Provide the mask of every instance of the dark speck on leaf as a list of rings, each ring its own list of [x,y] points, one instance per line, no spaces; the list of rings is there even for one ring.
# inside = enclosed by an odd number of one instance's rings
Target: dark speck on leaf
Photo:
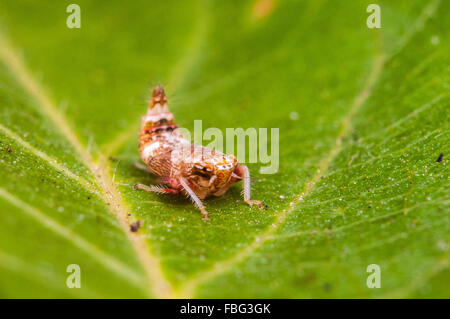
[[[117,158],[112,156],[109,156],[109,160],[115,162],[113,161],[117,161]]]
[[[441,162],[443,158],[443,155],[445,154],[441,153],[438,158],[437,161],[437,162]]]
[[[332,290],[332,284],[328,283],[324,283],[322,287],[325,292],[328,292]]]
[[[87,198],[89,201],[91,197],[89,196]]]
[[[142,225],[142,221],[140,220],[139,220],[135,222],[130,225],[130,230],[133,232],[137,232],[141,226]]]

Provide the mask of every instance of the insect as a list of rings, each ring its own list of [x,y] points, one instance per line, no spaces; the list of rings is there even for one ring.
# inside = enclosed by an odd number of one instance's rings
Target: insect
[[[226,193],[233,183],[242,180],[244,201],[250,206],[257,205],[261,210],[264,206],[261,201],[250,200],[250,175],[247,166],[239,164],[236,157],[199,145],[192,144],[184,138],[174,121],[173,115],[168,108],[167,98],[162,87],[155,87],[153,92],[146,115],[142,117],[141,129],[139,135],[139,149],[140,157],[145,165],[137,164],[135,166],[158,176],[162,185],[151,185],[135,184],[133,188],[163,194],[182,194],[190,198],[195,206],[201,211],[204,219],[208,219],[208,213],[202,200],[209,196],[220,196]]]

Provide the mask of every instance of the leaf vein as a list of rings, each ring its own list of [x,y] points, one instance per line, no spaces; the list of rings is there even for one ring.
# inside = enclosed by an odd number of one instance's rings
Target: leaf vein
[[[0,130],[7,136],[15,141],[33,154],[47,162],[51,166],[57,170],[62,172],[72,179],[79,183],[83,187],[90,192],[96,193],[97,191],[94,186],[83,178],[75,174],[66,167],[58,162],[57,160],[51,157],[45,153],[37,149],[24,140],[18,135],[6,127],[0,124]]]
[[[62,225],[36,208],[31,206],[2,188],[0,188],[0,196],[33,218],[47,228],[70,242],[80,249],[84,251],[89,255],[100,262],[105,268],[109,269],[115,273],[117,273],[133,282],[137,286],[141,286],[140,278],[133,270],[115,258],[105,253],[84,238],[74,232],[70,229]]]
[[[218,275],[227,271],[238,263],[244,260],[271,238],[284,224],[289,215],[295,208],[307,196],[312,192],[316,184],[326,172],[334,159],[342,149],[342,140],[352,130],[352,120],[371,93],[372,89],[382,70],[385,60],[383,54],[378,54],[375,58],[374,65],[366,83],[363,88],[355,98],[352,106],[349,111],[344,117],[342,121],[342,128],[335,142],[335,146],[330,151],[328,155],[319,163],[317,171],[309,181],[305,185],[303,192],[296,196],[289,204],[287,209],[282,211],[277,214],[275,220],[264,233],[258,236],[251,244],[228,259],[215,264],[208,270],[187,281],[184,286],[180,289],[179,294],[185,298],[191,297],[197,287],[202,283]]]
[[[124,231],[127,235],[135,250],[146,272],[149,282],[149,290],[154,286],[153,292],[159,297],[166,297],[171,296],[171,285],[165,278],[162,273],[159,260],[151,253],[143,237],[129,231],[130,227],[130,222],[128,219],[128,212],[126,207],[110,176],[106,165],[97,165],[93,160],[91,155],[83,145],[75,133],[65,116],[53,103],[41,85],[34,78],[4,34],[0,33],[0,58],[19,82],[36,102],[41,106],[43,112],[55,125],[58,129],[76,150],[82,161],[89,169],[90,169],[102,191],[100,195],[106,204],[110,203],[109,208],[110,212],[118,219]]]

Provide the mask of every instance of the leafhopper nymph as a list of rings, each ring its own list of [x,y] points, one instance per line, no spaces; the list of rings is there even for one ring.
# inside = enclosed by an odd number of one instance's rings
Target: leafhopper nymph
[[[153,92],[147,113],[142,119],[141,129],[139,135],[139,151],[141,159],[145,165],[144,169],[155,175],[159,176],[162,185],[151,185],[135,184],[133,189],[140,189],[150,192],[165,194],[183,194],[191,199],[195,206],[202,212],[204,220],[209,218],[202,200],[209,196],[220,196],[226,193],[233,183],[242,180],[244,201],[250,205],[256,205],[262,210],[263,204],[259,201],[250,199],[250,175],[247,166],[238,164],[236,156],[228,155],[200,145],[191,145],[189,141],[184,138],[174,121],[173,113],[169,112],[166,95],[162,87],[155,87]]]

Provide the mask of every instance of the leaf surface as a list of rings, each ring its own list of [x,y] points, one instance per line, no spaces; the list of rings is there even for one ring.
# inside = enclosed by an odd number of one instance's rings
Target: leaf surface
[[[0,10],[0,297],[128,297],[274,297],[278,298],[357,297],[448,297],[450,228],[449,211],[449,22],[447,1],[380,1],[382,29],[369,29],[366,25],[368,1],[258,1],[151,2],[146,1],[98,3],[80,0],[82,28],[66,28],[66,4],[50,2],[3,1]],[[170,107],[179,125],[193,130],[194,120],[202,120],[203,128],[279,128],[279,172],[271,175],[260,174],[262,163],[248,164],[254,180],[252,196],[269,205],[266,211],[250,208],[241,200],[239,183],[223,197],[205,201],[212,220],[205,222],[186,198],[155,195],[132,190],[133,183],[154,184],[154,178],[132,167],[139,158],[136,145],[140,117],[145,111],[150,85],[165,84]],[[67,288],[67,265],[80,264],[82,289]],[[369,289],[366,283],[370,263],[381,267],[381,289]],[[130,224],[138,219],[144,221],[138,232],[130,232]]]

